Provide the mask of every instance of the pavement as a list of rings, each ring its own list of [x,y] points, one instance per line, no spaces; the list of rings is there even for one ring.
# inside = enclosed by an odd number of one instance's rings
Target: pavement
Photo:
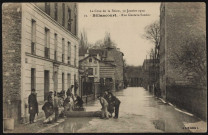
[[[43,120],[40,120],[35,123],[31,124],[23,124],[15,128],[15,130],[6,133],[202,133],[207,131],[207,122],[201,120],[190,113],[180,109],[176,107],[172,104],[159,98],[154,97],[153,95],[141,87],[129,87],[129,88],[122,90],[118,92],[114,93],[121,101],[120,110],[118,119],[114,119],[112,118],[107,120],[98,118],[91,118],[87,117],[79,118],[65,118],[59,119],[59,123],[46,124],[42,124]],[[101,109],[100,102],[96,100],[85,105],[86,111],[97,111]]]
[[[20,124],[16,126],[14,130],[7,130],[3,132],[6,133],[37,133],[47,129],[52,128],[55,126],[56,126],[62,122],[64,122],[65,118],[60,118],[58,122],[49,124],[43,124],[44,118],[42,118],[38,120],[34,123],[30,124],[28,123],[24,124]]]

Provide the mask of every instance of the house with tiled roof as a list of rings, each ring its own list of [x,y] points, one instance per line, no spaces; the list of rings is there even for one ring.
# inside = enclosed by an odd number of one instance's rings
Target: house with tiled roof
[[[95,56],[95,54],[92,55],[88,53],[87,52],[84,56],[80,56],[79,65],[80,65],[79,69],[83,71],[80,75],[82,85],[81,87],[82,95],[84,96],[88,96],[93,95],[94,97],[99,94],[103,93],[106,89],[115,90],[115,68],[116,66],[114,64],[105,62],[106,61],[102,61],[100,56],[99,53]]]

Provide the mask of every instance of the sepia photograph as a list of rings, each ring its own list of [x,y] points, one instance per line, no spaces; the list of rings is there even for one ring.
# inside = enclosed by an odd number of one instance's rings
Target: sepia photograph
[[[2,74],[3,92],[2,105],[3,133],[207,133],[207,63],[206,28],[206,3],[202,2],[14,2],[4,2],[2,6]]]

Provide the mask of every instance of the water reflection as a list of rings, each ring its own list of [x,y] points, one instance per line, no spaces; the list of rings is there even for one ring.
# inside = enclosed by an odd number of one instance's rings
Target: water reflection
[[[183,122],[195,122],[200,121],[196,117],[192,117],[177,111],[171,106],[162,102],[147,91],[143,88],[137,88],[128,88],[115,93],[113,94],[118,97],[121,101],[119,115],[119,119],[113,119],[105,120],[97,118],[86,118],[88,117],[80,118],[67,118],[64,122],[46,132],[72,133],[81,132],[89,132],[96,133],[111,132],[109,133],[118,132],[122,133],[131,132],[187,132],[191,131],[182,129],[184,126]],[[96,99],[94,102],[90,102],[85,105],[87,111],[97,111],[101,109],[100,102]]]

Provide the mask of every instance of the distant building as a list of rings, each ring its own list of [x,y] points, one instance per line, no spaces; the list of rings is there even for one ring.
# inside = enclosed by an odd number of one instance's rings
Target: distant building
[[[146,89],[150,91],[154,90],[153,89],[154,79],[154,70],[153,63],[153,59],[145,59],[142,66],[142,75],[143,77],[142,86]]]
[[[126,77],[128,81],[128,86],[133,87],[141,87],[142,85],[143,80],[142,71],[142,67],[140,66],[127,66],[126,69]]]
[[[77,7],[76,3],[4,3],[2,6],[2,22],[3,68],[3,85],[4,117],[8,114],[15,119],[15,123],[28,121],[28,110],[27,106],[29,93],[30,94],[32,89],[36,89],[40,113],[38,117],[42,117],[43,115],[42,107],[50,90],[56,91],[67,90],[78,78],[78,59],[79,47],[77,33],[78,28],[77,21]],[[11,104],[9,108],[7,108],[7,101],[10,100]]]

